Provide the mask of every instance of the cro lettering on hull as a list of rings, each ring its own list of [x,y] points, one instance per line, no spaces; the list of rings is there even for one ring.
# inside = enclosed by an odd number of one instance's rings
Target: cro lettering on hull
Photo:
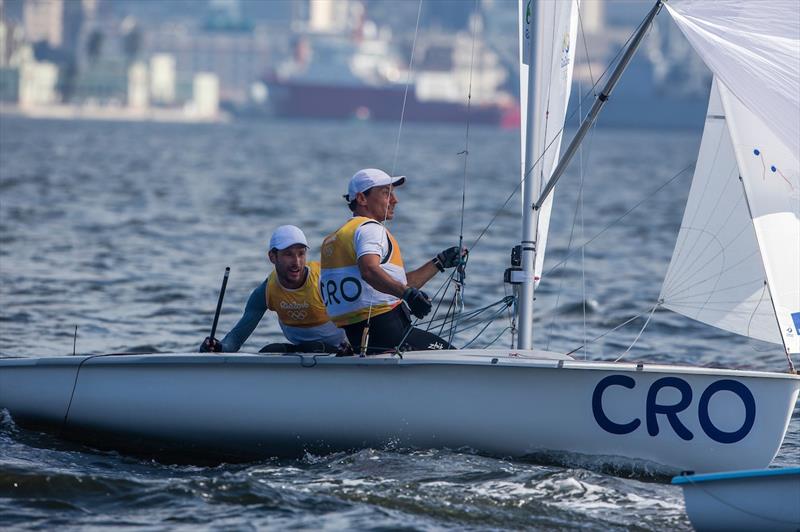
[[[673,376],[661,377],[648,384],[640,384],[628,374],[612,374],[601,379],[594,388],[591,403],[593,417],[598,426],[607,433],[624,436],[642,430],[655,439],[665,431],[669,431],[685,441],[696,439],[698,430],[713,441],[723,444],[733,444],[744,440],[752,430],[756,421],[757,411],[754,395],[746,385],[738,380],[722,378],[711,382],[700,390],[694,389],[687,380]],[[610,403],[620,401],[630,403],[632,398],[640,413],[622,418],[618,408],[613,408],[614,413],[610,413]],[[647,386],[645,399],[641,402],[641,394],[634,394],[626,399],[624,391],[635,390],[640,386]],[[641,404],[636,405],[637,399]]]

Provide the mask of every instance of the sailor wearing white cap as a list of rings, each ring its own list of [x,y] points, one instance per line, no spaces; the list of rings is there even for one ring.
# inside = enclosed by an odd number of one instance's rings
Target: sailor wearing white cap
[[[368,353],[380,352],[400,347],[419,350],[453,348],[437,335],[412,327],[406,306],[415,316],[422,318],[430,312],[432,305],[430,299],[420,288],[440,271],[457,266],[461,258],[458,247],[448,248],[416,270],[406,272],[399,244],[381,222],[393,219],[395,207],[398,202],[394,189],[406,183],[405,176],[391,176],[379,169],[370,168],[359,171],[351,177],[345,198],[354,217],[323,241],[321,256],[321,287],[322,297],[332,321],[345,330],[352,346],[357,350],[361,348],[365,329],[369,326]]]
[[[292,345],[272,344],[261,350],[269,352],[306,351],[336,351],[346,340],[345,335],[329,319],[319,291],[320,262],[306,262],[308,244],[304,234],[297,226],[285,225],[277,228],[271,236],[268,251],[269,261],[276,266],[268,278],[251,293],[242,318],[222,340],[206,338],[201,346],[201,351],[236,352],[252,333],[267,310],[276,311],[282,331]]]

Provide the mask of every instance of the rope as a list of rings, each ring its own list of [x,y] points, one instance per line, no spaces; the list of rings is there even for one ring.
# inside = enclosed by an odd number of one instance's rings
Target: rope
[[[486,323],[474,337],[462,347],[462,349],[467,348],[481,336],[491,324],[505,312],[506,308],[501,308],[486,320]],[[497,337],[484,347],[485,348],[490,346],[494,344],[505,331],[509,329],[506,326]]]
[[[510,307],[515,304],[515,300],[514,296],[506,296],[500,300],[471,311],[462,315],[459,321],[462,323],[472,321],[485,312],[495,307],[500,307],[489,318],[472,323],[457,330],[455,326],[451,326],[456,321],[456,316],[452,316],[446,315],[442,318],[434,318],[426,322],[419,323],[419,320],[409,326],[399,344],[399,345],[392,348],[399,352],[406,339],[415,325],[426,325],[430,326],[441,321],[442,330],[450,321],[452,333],[451,337],[457,333],[463,332],[487,323],[479,333],[463,347],[471,345],[486,329],[494,321],[504,313]]]
[[[641,336],[651,319],[657,309],[661,305],[661,301],[655,305],[653,307],[647,319],[639,332],[629,347],[621,354],[620,353],[619,357],[613,361],[618,362],[630,351]]]
[[[599,335],[570,351],[565,354],[569,356],[582,349],[588,345],[588,344],[593,343],[614,332],[639,318],[649,312],[648,310],[634,316],[613,328]]]

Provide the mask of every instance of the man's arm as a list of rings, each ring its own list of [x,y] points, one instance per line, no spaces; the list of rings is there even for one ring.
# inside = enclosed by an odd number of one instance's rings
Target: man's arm
[[[380,292],[393,295],[401,299],[406,288],[403,284],[391,277],[387,272],[382,269],[380,264],[381,260],[380,255],[366,254],[358,258],[358,263],[360,274],[365,281],[376,290]]]
[[[406,273],[408,285],[417,288],[421,288],[431,279],[436,275],[439,271],[432,261],[428,261],[417,269]]]
[[[253,332],[259,323],[267,309],[266,302],[266,280],[254,289],[248,299],[243,315],[234,327],[221,341],[223,352],[237,352]]]

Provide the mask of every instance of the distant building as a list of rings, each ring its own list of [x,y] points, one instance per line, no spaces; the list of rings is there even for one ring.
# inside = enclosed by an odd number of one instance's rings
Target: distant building
[[[175,99],[176,75],[175,59],[171,54],[161,54],[153,55],[150,60],[150,91],[153,101],[162,104],[171,104]]]
[[[30,62],[23,65],[20,70],[19,95],[19,103],[20,107],[27,108],[55,104],[57,100],[56,86],[58,81],[58,69],[56,65],[49,63]]]
[[[606,26],[605,19],[605,4],[604,0],[583,0],[580,5],[581,14],[580,23],[580,31],[595,34],[604,31]]]
[[[24,26],[27,39],[30,43],[46,42],[50,47],[55,48],[61,47],[63,40],[64,0],[27,0],[24,5],[23,15],[24,19]]]
[[[73,82],[70,101],[74,103],[90,102],[97,104],[108,104],[119,105],[125,100],[128,86],[127,77],[127,65],[121,58],[112,56],[98,58],[96,61],[86,65],[76,77]]]
[[[310,0],[308,10],[309,8],[308,30],[312,32],[323,33],[339,33],[346,30],[352,19],[351,12],[354,7],[363,11],[363,7],[359,4],[345,0]]]
[[[195,74],[203,72],[213,73],[218,77],[220,85],[220,99],[235,103],[245,103],[248,99],[252,84],[264,76],[270,61],[270,41],[266,31],[258,27],[251,30],[243,29],[204,31],[198,28],[183,24],[168,23],[158,28],[148,30],[145,42],[145,54],[168,54],[174,57],[176,74],[179,83],[183,80],[191,80]]]
[[[219,111],[219,79],[215,74],[209,73],[199,73],[194,76],[193,85],[193,105],[196,116],[201,117],[215,117]]]
[[[128,84],[127,101],[128,105],[131,109],[144,110],[149,107],[149,82],[148,69],[146,64],[142,62],[136,62],[128,69]]]

